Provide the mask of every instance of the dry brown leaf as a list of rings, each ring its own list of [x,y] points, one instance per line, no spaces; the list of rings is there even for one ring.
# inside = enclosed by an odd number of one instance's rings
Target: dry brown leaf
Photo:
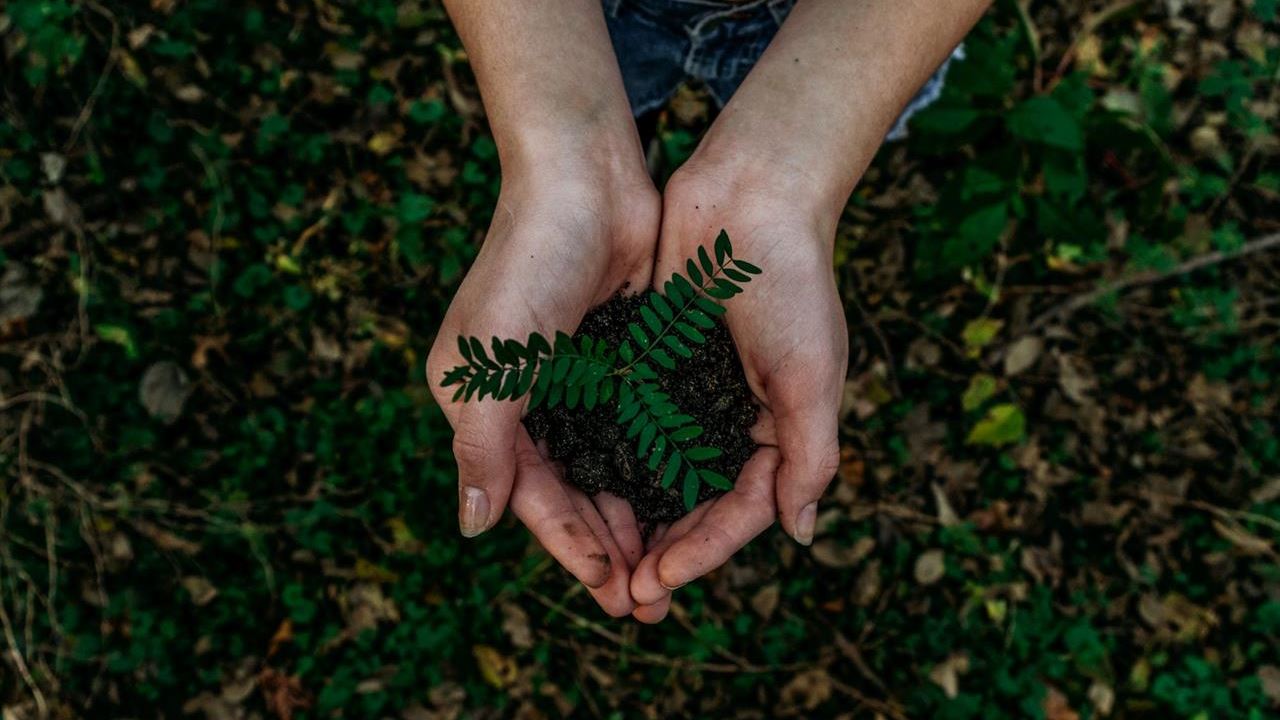
[[[878,596],[881,588],[880,561],[872,558],[865,566],[855,582],[852,598],[853,602],[862,607],[866,607],[872,604]]]
[[[530,620],[528,614],[520,607],[514,603],[506,602],[501,605],[503,616],[502,628],[515,647],[521,649],[531,649],[534,644],[533,636],[530,626]]]
[[[26,267],[10,260],[0,280],[0,332],[6,324],[25,320],[35,315],[39,308],[43,295],[43,290],[37,280],[31,276]]]
[[[961,521],[955,512],[941,486],[936,483],[932,483],[931,488],[937,508],[937,515],[939,523],[944,527],[953,527],[959,525]]]
[[[759,589],[752,597],[750,603],[755,612],[768,621],[778,606],[780,597],[780,587],[778,583],[772,583]]]
[[[262,670],[258,679],[267,710],[282,720],[291,720],[297,710],[304,710],[311,707],[312,701],[310,694],[303,688],[300,678],[296,676],[289,676],[278,670],[269,667]]]
[[[1034,365],[1043,351],[1043,340],[1037,336],[1024,336],[1011,344],[1004,358],[1003,365],[1004,374],[1011,377],[1020,374]]]
[[[1106,717],[1110,715],[1113,709],[1115,700],[1115,692],[1113,688],[1106,683],[1099,681],[1095,681],[1090,687],[1087,694],[1090,702],[1093,706],[1099,716]]]
[[[193,603],[197,606],[205,606],[217,596],[218,592],[217,588],[206,578],[197,576],[189,576],[182,579],[182,584],[184,588],[190,595]]]
[[[853,567],[870,554],[874,550],[876,542],[873,538],[864,536],[856,541],[853,546],[847,546],[842,543],[832,539],[824,539],[814,543],[811,549],[811,553],[815,561],[824,566],[835,568],[844,568]]]
[[[1066,697],[1058,690],[1052,686],[1047,686],[1046,693],[1042,704],[1046,720],[1079,720],[1079,715],[1071,707]]]
[[[1228,541],[1245,555],[1269,555],[1274,552],[1270,541],[1252,534],[1237,523],[1233,522],[1229,523],[1216,518],[1212,523],[1215,530],[1219,535]]]
[[[143,406],[152,417],[167,425],[176,421],[181,414],[183,407],[193,390],[189,377],[183,369],[172,361],[161,361],[152,364],[143,375],[139,388],[139,398]]]
[[[930,680],[940,687],[948,698],[955,698],[959,692],[959,676],[967,672],[969,668],[969,659],[966,653],[955,653],[934,667],[929,674]]]
[[[824,668],[816,668],[799,674],[784,686],[781,691],[781,702],[787,709],[801,709],[811,712],[831,698],[833,691],[832,679]]]
[[[1263,693],[1269,698],[1273,706],[1280,706],[1280,668],[1273,665],[1264,665],[1258,669],[1257,676],[1260,681]]]
[[[945,575],[945,556],[943,550],[934,548],[926,551],[918,557],[914,567],[914,576],[917,582],[923,585],[930,585],[939,581]]]

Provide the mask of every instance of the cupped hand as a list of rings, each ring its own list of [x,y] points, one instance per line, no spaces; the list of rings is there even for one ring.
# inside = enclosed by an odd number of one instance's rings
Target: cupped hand
[[[453,401],[454,387],[440,387],[446,370],[464,363],[457,346],[457,336],[478,336],[487,346],[490,336],[522,339],[535,330],[550,338],[556,331],[572,333],[588,310],[624,288],[643,289],[649,284],[661,208],[656,191],[641,167],[624,180],[601,176],[586,165],[505,178],[491,226],[478,256],[451,303],[426,363],[430,387],[455,432],[453,447],[459,474],[459,523],[463,536],[473,537],[495,525],[507,504],[553,557],[585,585],[608,614],[624,616],[634,608],[628,589],[631,571],[641,557],[642,545],[635,519],[627,502],[604,493],[593,500],[564,482],[556,467],[533,441],[520,420],[528,398],[512,401],[485,400]]]
[[[784,529],[802,545],[813,542],[818,500],[838,468],[837,418],[848,359],[847,327],[831,264],[836,214],[813,206],[802,197],[792,197],[784,178],[770,185],[743,182],[692,161],[673,176],[664,193],[662,223],[654,281],[659,285],[696,253],[698,246],[710,246],[720,229],[727,229],[736,256],[764,269],[743,292],[726,301],[726,321],[742,361],[746,377],[760,407],[760,418],[754,433],[760,448],[744,467],[732,490],[695,508],[692,513],[657,533],[631,577],[631,594],[638,607],[634,614],[641,621],[656,622],[666,614],[671,591],[722,565],[744,545],[779,519]]]

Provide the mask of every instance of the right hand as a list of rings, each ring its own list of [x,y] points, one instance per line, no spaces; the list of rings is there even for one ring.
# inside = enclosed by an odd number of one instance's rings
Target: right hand
[[[470,538],[494,526],[507,504],[553,557],[586,586],[607,613],[621,617],[636,609],[629,590],[630,574],[644,551],[636,522],[628,502],[603,493],[592,499],[565,483],[554,465],[534,443],[521,421],[528,397],[513,401],[451,401],[456,388],[439,386],[447,370],[463,362],[457,348],[458,335],[477,336],[487,345],[490,337],[525,339],[532,330],[551,338],[557,330],[572,334],[588,310],[621,290],[640,291],[649,285],[661,213],[660,198],[641,166],[619,175],[585,161],[506,174],[491,226],[478,256],[449,307],[426,363],[430,388],[454,430],[453,451],[458,464],[460,530]]]

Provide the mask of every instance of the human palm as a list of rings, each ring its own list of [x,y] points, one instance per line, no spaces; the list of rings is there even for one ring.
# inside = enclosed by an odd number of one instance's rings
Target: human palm
[[[572,332],[588,310],[624,288],[640,289],[648,286],[660,211],[657,194],[646,178],[619,194],[603,193],[597,184],[560,179],[554,182],[512,182],[505,186],[484,245],[449,308],[428,359],[427,369],[432,391],[455,431],[453,449],[459,472],[459,518],[463,535],[474,536],[496,524],[508,502],[513,512],[566,569],[585,584],[604,609],[612,615],[626,615],[633,607],[628,588],[630,572],[643,551],[637,525],[628,503],[605,493],[592,499],[563,482],[561,472],[535,444],[521,422],[525,402],[453,402],[453,389],[440,386],[446,370],[463,362],[456,340],[459,336],[523,337],[533,330],[549,335],[557,331]]]
[[[837,416],[848,359],[847,329],[832,270],[831,247],[834,226],[768,193],[755,194],[717,183],[714,178],[677,175],[666,188],[655,281],[662,282],[723,227],[732,237],[737,254],[765,269],[747,291],[727,303],[726,322],[737,347],[748,383],[760,405],[760,419],[753,433],[761,447],[745,466],[732,491],[698,506],[691,514],[658,532],[632,577],[631,590],[638,620],[655,621],[664,616],[671,591],[717,567],[779,517],[785,529],[802,544],[811,543],[816,519],[816,502],[838,468]]]

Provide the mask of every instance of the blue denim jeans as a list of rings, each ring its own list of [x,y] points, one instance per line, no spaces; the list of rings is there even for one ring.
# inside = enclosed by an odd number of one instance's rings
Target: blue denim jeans
[[[695,79],[705,84],[716,104],[723,106],[748,74],[797,0],[740,0],[734,3],[723,0],[602,0],[610,33],[634,115],[641,116],[662,106],[684,80]],[[887,139],[904,138],[908,119],[940,96],[949,64],[964,55],[959,47],[906,107]]]

